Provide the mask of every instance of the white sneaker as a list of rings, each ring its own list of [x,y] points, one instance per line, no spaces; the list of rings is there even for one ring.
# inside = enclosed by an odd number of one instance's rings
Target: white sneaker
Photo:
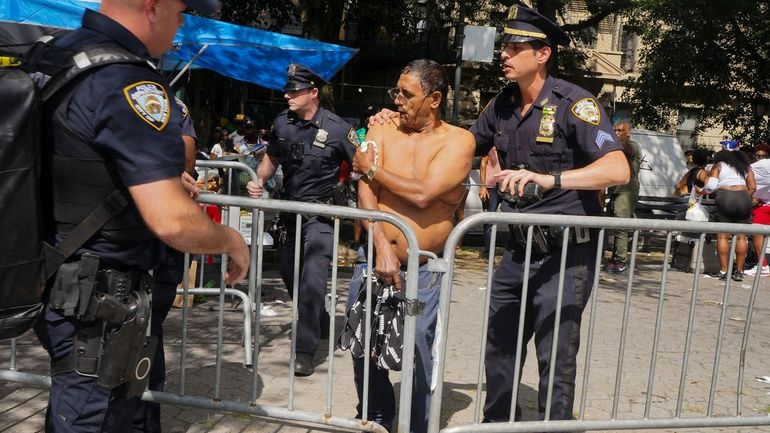
[[[760,272],[760,276],[770,276],[770,266],[768,265],[764,265],[766,266],[762,266]],[[750,276],[755,276],[757,272],[757,268],[756,266],[752,268],[745,271],[744,274]]]

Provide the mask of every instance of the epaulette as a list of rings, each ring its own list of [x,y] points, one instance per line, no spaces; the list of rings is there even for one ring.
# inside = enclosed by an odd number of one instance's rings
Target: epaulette
[[[343,123],[344,121],[341,117],[336,114],[332,112],[327,110],[328,115],[327,118],[337,123]]]
[[[575,102],[587,98],[591,98],[596,99],[596,96],[581,87],[577,85],[557,78],[553,91],[555,95],[570,102]]]
[[[553,94],[559,98],[571,102],[575,100],[575,96],[574,94],[577,88],[576,86],[570,83],[560,79],[555,79],[555,81],[552,91]]]

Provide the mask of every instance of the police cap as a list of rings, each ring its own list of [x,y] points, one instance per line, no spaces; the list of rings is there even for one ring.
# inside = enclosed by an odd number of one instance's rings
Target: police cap
[[[521,6],[513,6],[510,10],[503,33],[502,43],[540,41],[550,46],[557,45],[568,45],[570,41],[569,36],[556,24],[533,9]]]
[[[197,12],[203,15],[211,15],[217,10],[218,4],[218,0],[184,0],[184,2],[188,7],[193,9]]]
[[[324,85],[329,83],[311,69],[298,63],[291,63],[287,69],[287,81],[283,88],[284,91],[291,91],[314,87],[319,88]]]

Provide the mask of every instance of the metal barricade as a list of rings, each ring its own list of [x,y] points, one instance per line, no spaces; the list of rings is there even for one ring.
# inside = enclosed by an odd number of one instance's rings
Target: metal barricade
[[[296,339],[292,338],[288,372],[288,402],[285,407],[259,403],[260,316],[262,289],[262,263],[265,257],[261,242],[257,242],[264,234],[264,212],[296,213],[296,227],[301,228],[302,215],[326,216],[334,222],[334,238],[331,280],[331,306],[337,304],[338,252],[341,219],[376,221],[391,224],[402,232],[407,242],[409,251],[405,291],[406,301],[417,300],[419,249],[416,236],[407,223],[393,214],[346,207],[214,194],[200,194],[199,203],[221,206],[225,215],[231,205],[253,210],[254,222],[251,243],[251,263],[249,273],[249,291],[251,302],[244,302],[244,306],[253,307],[244,310],[244,340],[248,365],[251,359],[251,385],[250,394],[227,399],[222,392],[224,297],[231,289],[225,287],[224,278],[228,260],[227,255],[222,255],[220,288],[190,288],[188,283],[190,255],[186,255],[182,294],[186,298],[191,293],[219,294],[219,309],[212,395],[189,395],[187,372],[190,363],[188,357],[191,336],[188,332],[189,310],[185,301],[182,313],[181,338],[177,389],[173,392],[146,391],[141,398],[147,401],[266,417],[273,421],[298,421],[358,430],[387,433],[383,427],[366,419],[366,409],[361,420],[334,414],[333,403],[335,332],[332,307],[328,345],[328,371],[325,407],[322,413],[295,408],[295,355]],[[399,431],[408,431],[411,417],[410,408],[413,377],[413,363],[404,361],[401,378],[398,424]],[[12,340],[11,369],[0,371],[0,379],[28,384],[37,387],[50,387],[50,378],[44,375],[18,371],[16,356],[16,341]],[[416,316],[407,314],[404,320],[404,342],[403,357],[408,360],[414,358]],[[298,247],[294,265],[295,271],[291,325],[292,335],[297,335],[299,258]],[[368,259],[369,269],[373,267],[373,240],[371,224],[369,230]],[[371,280],[366,285],[368,300],[372,297]],[[365,391],[369,388],[369,376],[365,373]],[[367,326],[366,343],[370,340],[371,327]],[[365,368],[368,373],[370,358],[365,356]],[[348,413],[354,409],[346,405],[341,411]],[[348,371],[342,373],[343,378],[353,378]],[[294,242],[301,242],[300,228]],[[225,167],[239,163],[225,162]],[[364,397],[364,409],[368,403],[368,398]]]
[[[500,213],[485,213],[471,216],[456,226],[446,242],[443,257],[447,271],[443,276],[439,309],[439,324],[434,345],[434,386],[431,397],[429,433],[437,433],[440,425],[447,358],[447,339],[455,259],[455,247],[469,228],[484,223],[493,224],[482,325],[479,331],[481,342],[476,383],[474,416],[471,423],[444,428],[442,432],[547,432],[711,427],[770,426],[767,408],[762,416],[745,415],[746,371],[758,373],[757,365],[767,365],[761,355],[750,351],[749,340],[760,280],[759,272],[751,285],[745,316],[730,319],[745,323],[742,330],[733,330],[734,339],[728,342],[735,352],[741,333],[739,355],[732,364],[721,363],[725,349],[725,329],[728,323],[729,295],[734,284],[731,279],[737,234],[770,235],[770,226],[760,225],[629,219],[556,215]],[[558,326],[553,329],[544,420],[516,420],[514,415],[519,393],[522,355],[523,323],[528,302],[521,302],[519,330],[516,347],[510,422],[481,423],[481,406],[484,390],[484,368],[497,224],[518,225],[526,229],[526,249],[520,299],[527,299],[529,294],[533,232],[534,226],[549,226],[564,229],[552,256],[560,265],[554,323],[559,323],[565,289],[564,279],[570,231],[579,228],[592,228],[598,235],[592,297],[583,316],[583,324],[589,324],[581,345],[584,355],[582,384],[576,379],[575,406],[578,411],[572,420],[553,420],[549,417],[553,391],[557,352]],[[730,233],[732,238],[728,269],[721,302],[713,359],[698,351],[698,359],[693,355],[695,323],[702,272],[702,260],[698,260],[693,276],[686,329],[668,329],[664,316],[664,307],[685,288],[679,287],[675,294],[667,292],[672,241],[677,232],[699,233],[696,257],[701,257],[707,233]],[[608,363],[604,341],[618,339],[617,360],[614,371],[591,369],[592,351],[595,341],[597,317],[597,298],[612,292],[600,282],[600,268],[603,260],[605,230],[633,230],[629,257],[627,280],[619,335],[611,334],[612,329],[602,329],[602,362]],[[648,296],[658,297],[654,323],[629,323],[637,266],[637,248],[640,231],[654,231],[665,239],[658,291],[648,289]],[[633,378],[647,374],[646,388],[632,390],[632,396],[644,395],[644,404],[621,399],[622,384],[632,382],[624,365],[629,351],[641,345],[640,338],[630,342],[629,334],[631,327],[637,336],[651,336],[652,344],[647,371],[637,363]],[[696,383],[709,383],[707,404],[703,414],[695,416],[686,413],[685,387]],[[600,387],[611,383],[612,408],[606,414],[599,409],[587,415],[589,385]],[[725,393],[735,396],[735,413],[715,414],[716,400],[724,407]],[[720,377],[724,383],[726,371],[737,376],[735,384],[726,390],[718,386]],[[752,405],[767,396],[755,389],[751,396]],[[768,241],[766,236],[758,261],[760,269]],[[654,285],[657,280],[644,272],[646,286]],[[663,355],[668,362],[663,369],[659,368],[658,361]],[[613,317],[619,314],[620,305],[613,305]],[[711,370],[701,376],[692,377],[704,369]],[[678,343],[683,333],[684,346]],[[672,359],[682,359],[671,366]],[[662,379],[656,383],[656,372]],[[657,263],[652,271],[657,274]]]
[[[251,312],[256,311],[255,291],[256,281],[261,279],[261,263],[256,264],[257,251],[251,247],[251,264],[249,273],[248,300],[242,298],[241,292],[235,289],[226,289],[224,281],[224,277],[226,269],[226,261],[222,259],[220,274],[219,288],[208,288],[200,287],[188,288],[189,254],[185,258],[182,295],[186,301],[188,295],[219,295],[219,325],[218,342],[220,346],[222,342],[221,330],[223,319],[223,312],[225,308],[225,295],[240,297],[243,302],[242,306],[244,317],[244,336],[243,340],[244,354],[244,365],[249,366],[253,363],[252,347],[249,343],[252,339],[252,316]],[[196,168],[204,168],[204,184],[208,178],[207,169],[211,168],[220,169],[227,169],[227,177],[228,195],[232,193],[233,178],[234,172],[241,171],[247,174],[251,181],[257,182],[257,175],[253,168],[243,162],[235,161],[201,160],[196,160]],[[222,210],[222,224],[228,225],[230,217],[230,208],[225,206]],[[186,332],[188,314],[185,300],[183,314],[183,332]],[[252,226],[258,222],[257,215],[252,215]],[[255,272],[255,266],[259,267],[259,273]],[[183,338],[183,346],[185,343],[187,338]],[[208,195],[203,191],[201,195]],[[262,220],[258,220],[261,225]]]

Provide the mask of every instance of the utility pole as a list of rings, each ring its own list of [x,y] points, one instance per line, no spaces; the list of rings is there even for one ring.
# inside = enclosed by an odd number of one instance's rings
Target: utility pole
[[[453,89],[453,105],[451,121],[452,124],[457,125],[458,123],[458,118],[460,95],[462,61],[463,42],[464,40],[465,0],[459,0],[459,17],[456,29],[456,58],[455,77]]]

